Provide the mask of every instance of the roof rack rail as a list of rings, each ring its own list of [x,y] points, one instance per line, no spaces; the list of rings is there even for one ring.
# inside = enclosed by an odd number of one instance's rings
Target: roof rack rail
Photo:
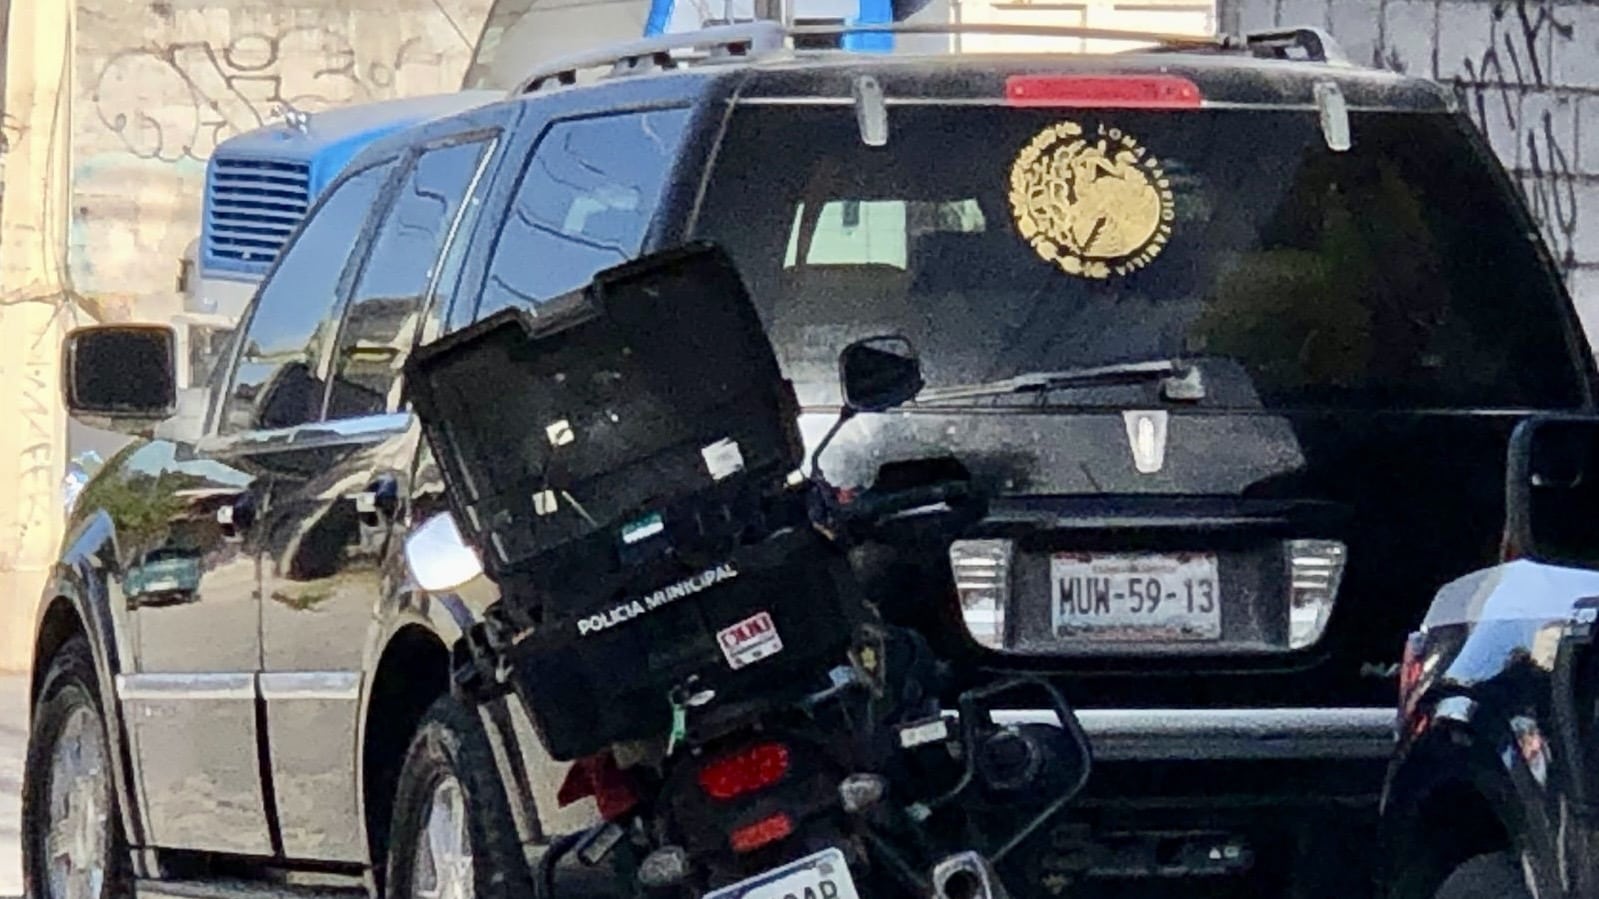
[[[1298,60],[1345,65],[1351,64],[1338,42],[1323,28],[1303,26],[1280,29],[1249,32],[1244,35],[1244,44],[1251,52],[1260,57],[1287,60]]]
[[[1172,51],[1195,50],[1248,51],[1265,58],[1348,64],[1348,60],[1335,40],[1323,29],[1305,27],[1247,33],[1243,38],[1224,35],[1200,36],[1157,32],[1066,26],[1049,26],[994,23],[835,23],[786,27],[774,20],[758,20],[720,25],[581,52],[544,63],[523,76],[511,96],[535,92],[553,81],[560,86],[574,84],[580,71],[609,67],[610,77],[681,68],[691,64],[751,57],[790,49],[793,38],[858,34],[933,35],[981,35],[1071,38],[1089,40],[1119,40],[1153,45],[1157,49]],[[674,51],[699,51],[677,56]]]
[[[596,49],[551,60],[527,73],[510,93],[514,96],[536,91],[552,80],[562,85],[570,85],[576,82],[578,72],[589,69],[609,67],[614,74],[628,74],[643,71],[678,68],[684,61],[673,56],[671,51],[686,50],[706,51],[710,56],[735,57],[780,49],[785,46],[785,31],[780,23],[769,21],[756,21],[741,24],[717,26]]]

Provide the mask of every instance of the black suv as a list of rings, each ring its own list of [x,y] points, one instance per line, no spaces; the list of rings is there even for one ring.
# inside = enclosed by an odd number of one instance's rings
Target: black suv
[[[1179,43],[1124,54],[876,55],[786,47],[817,37],[757,23],[651,42],[533,74],[506,101],[422,126],[369,148],[324,195],[263,284],[217,377],[203,435],[130,446],[82,493],[40,621],[25,809],[28,894],[43,899],[140,892],[194,897],[283,887],[321,896],[406,884],[415,894],[521,896],[545,838],[593,820],[593,802],[560,807],[560,778],[514,701],[470,711],[449,697],[451,646],[495,596],[484,584],[428,596],[408,580],[397,549],[407,529],[441,510],[439,479],[402,400],[399,373],[411,347],[509,306],[537,307],[619,262],[698,238],[720,243],[738,263],[805,409],[799,426],[813,443],[837,411],[837,352],[863,335],[903,334],[923,358],[929,389],[899,412],[859,420],[822,459],[834,482],[867,484],[884,461],[954,455],[996,498],[989,519],[952,549],[958,593],[927,603],[927,572],[896,570],[881,584],[885,615],[924,625],[966,681],[1024,670],[1054,679],[1080,709],[1100,759],[1093,784],[1033,863],[1034,891],[1059,893],[1083,878],[1109,889],[1175,882],[1183,892],[1352,896],[1369,889],[1369,851],[1403,641],[1439,585],[1498,558],[1506,437],[1529,410],[1592,411],[1595,371],[1570,301],[1513,185],[1445,89],[1429,82],[1346,65],[1317,31]],[[167,412],[164,332],[123,327],[78,332],[68,346],[69,403],[136,432]],[[198,581],[153,603],[136,596],[139,561],[166,549],[198,562]]]

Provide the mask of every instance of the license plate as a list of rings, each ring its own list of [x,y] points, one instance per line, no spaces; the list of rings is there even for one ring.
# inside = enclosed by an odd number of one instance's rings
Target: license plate
[[[1061,553],[1051,557],[1052,627],[1056,639],[1140,642],[1221,639],[1221,592],[1216,555],[1210,554],[1108,554]]]
[[[707,894],[705,899],[859,899],[843,853],[837,849],[828,849],[738,883]]]

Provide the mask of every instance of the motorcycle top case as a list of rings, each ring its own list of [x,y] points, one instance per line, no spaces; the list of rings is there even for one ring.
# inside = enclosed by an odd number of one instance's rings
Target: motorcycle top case
[[[797,430],[797,404],[734,266],[719,249],[701,243],[602,271],[587,287],[528,309],[512,308],[417,349],[406,365],[407,391],[443,475],[463,533],[477,544],[490,576],[533,573],[593,536],[610,542],[621,525],[700,495],[728,496],[769,491],[799,466],[803,449]]]
[[[497,583],[516,635],[502,648],[511,686],[522,696],[551,755],[566,761],[618,741],[660,735],[671,725],[669,694],[691,681],[721,698],[778,695],[810,673],[840,662],[863,609],[845,561],[804,519],[803,494],[784,488],[804,452],[797,428],[797,404],[735,268],[719,249],[697,244],[601,272],[588,287],[527,310],[508,310],[422,348],[407,363],[407,389],[439,466],[459,524]]]

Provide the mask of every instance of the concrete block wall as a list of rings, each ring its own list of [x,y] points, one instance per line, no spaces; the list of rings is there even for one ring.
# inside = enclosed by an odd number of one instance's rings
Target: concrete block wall
[[[1599,338],[1599,2],[1568,0],[1220,0],[1219,17],[1223,28],[1234,32],[1281,25],[1314,25],[1328,28],[1354,60],[1437,79],[1451,85],[1522,187],[1550,247],[1564,269],[1591,339]]]
[[[117,313],[155,320],[179,309],[175,281],[182,252],[197,232],[205,161],[218,142],[272,120],[283,102],[305,111],[361,101],[457,90],[490,0],[75,0],[79,4],[73,92],[73,202],[68,255],[74,288]]]

